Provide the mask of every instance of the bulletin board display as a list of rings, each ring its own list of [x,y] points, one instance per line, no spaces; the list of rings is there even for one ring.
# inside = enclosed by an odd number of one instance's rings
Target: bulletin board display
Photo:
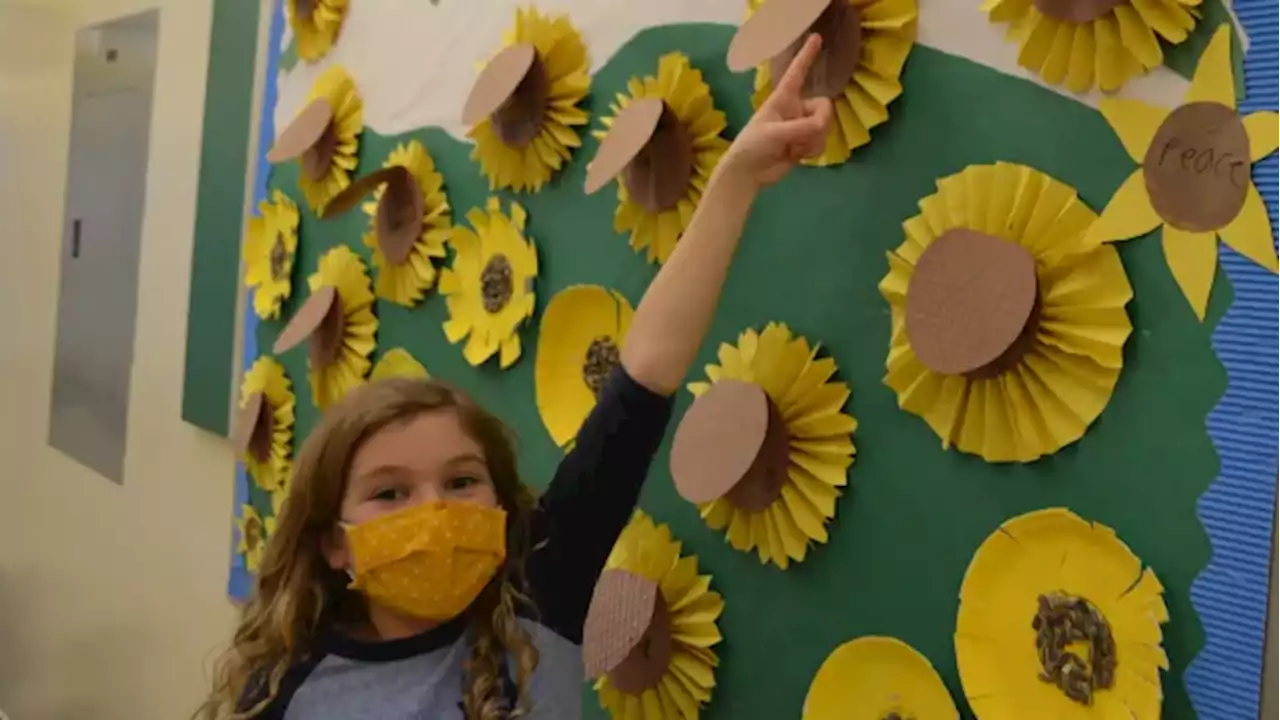
[[[1275,491],[1276,276],[1221,243],[1202,320],[1167,262],[1159,228],[1114,246],[1132,292],[1118,375],[1106,406],[1080,439],[1031,462],[992,462],[944,443],[920,414],[907,411],[885,377],[894,319],[882,284],[923,200],[941,193],[939,181],[983,167],[1024,166],[1070,188],[1090,211],[1101,215],[1135,170],[1135,162],[1098,106],[1102,93],[1072,93],[1017,65],[1016,43],[996,57],[981,48],[1011,43],[976,4],[949,1],[919,7],[918,32],[899,76],[902,91],[847,161],[799,169],[761,194],[751,215],[714,323],[688,380],[706,381],[705,365],[724,363],[722,345],[740,346],[742,332],[781,322],[833,360],[852,393],[842,410],[856,420],[856,455],[828,526],[829,538],[785,569],[735,548],[675,491],[670,472],[671,433],[656,458],[640,504],[655,521],[666,524],[724,599],[714,695],[702,711],[706,718],[797,717],[819,667],[838,645],[863,636],[894,636],[931,662],[965,718],[980,711],[967,701],[956,651],[958,597],[974,552],[1007,520],[1038,510],[1058,507],[1110,528],[1159,579],[1169,619],[1163,626],[1163,718],[1233,718],[1256,715]],[[443,331],[450,311],[435,288],[411,308],[377,298],[375,363],[394,347],[408,352],[431,374],[466,391],[517,430],[525,481],[541,488],[563,454],[539,415],[534,378],[541,318],[553,297],[572,285],[591,284],[614,290],[635,307],[659,266],[615,229],[616,191],[584,195],[587,166],[601,142],[593,135],[630,79],[656,74],[664,57],[680,52],[701,73],[730,140],[751,116],[754,72],[733,73],[725,60],[746,5],[735,0],[633,3],[538,2],[541,12],[566,15],[581,33],[593,61],[580,147],[538,192],[489,188],[459,114],[475,76],[470,65],[491,57],[517,14],[512,3],[352,2],[335,45],[325,57],[310,63],[280,11],[273,22],[261,144],[269,148],[329,68],[344,67],[362,96],[364,115],[352,178],[376,171],[399,148],[418,141],[440,174],[455,224],[496,196],[504,212],[519,204],[539,259],[533,318],[519,331],[523,352],[504,370],[495,359],[474,367]],[[1205,0],[1188,41],[1164,48],[1165,66],[1127,83],[1120,95],[1170,109],[1181,105],[1217,23],[1227,22],[1232,33],[1230,58],[1241,114],[1276,108],[1275,45],[1241,38],[1276,35],[1276,11],[1236,2],[1237,27],[1218,0]],[[260,162],[260,200],[282,193],[299,209],[291,292],[275,318],[262,319],[248,307],[244,342],[247,367],[266,354],[311,295],[307,282],[330,250],[346,246],[371,269],[370,218],[359,210],[322,222],[308,201],[297,162],[270,164]],[[243,598],[252,584],[246,535],[267,535],[273,496],[242,470],[230,593]],[[277,356],[296,398],[293,444],[300,444],[321,414],[309,385],[307,350]],[[1252,168],[1274,229],[1276,159],[1273,153]],[[673,428],[695,399],[683,389],[677,396]],[[588,717],[607,717],[589,686],[584,701]],[[261,525],[245,533],[246,507]]]

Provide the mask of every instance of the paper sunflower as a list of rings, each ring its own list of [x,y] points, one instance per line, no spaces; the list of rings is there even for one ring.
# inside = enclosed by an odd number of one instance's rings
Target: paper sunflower
[[[286,4],[291,29],[296,41],[298,58],[308,62],[315,62],[326,56],[335,43],[341,30],[347,12],[348,0],[287,0]]]
[[[250,573],[257,574],[259,570],[262,558],[268,538],[275,531],[276,521],[274,517],[268,517],[264,519],[252,505],[244,504],[242,508],[241,517],[236,520],[240,540],[236,551],[244,557],[246,566]]]
[[[282,191],[274,190],[270,201],[259,202],[258,215],[249,219],[244,246],[245,285],[254,289],[253,299],[255,314],[262,319],[278,319],[283,301],[290,296],[292,288],[292,272],[298,239],[299,212],[297,206]]]
[[[499,198],[489,198],[485,209],[473,208],[466,216],[474,230],[461,226],[454,227],[451,239],[455,252],[452,266],[442,270],[438,290],[445,296],[449,315],[443,326],[447,339],[455,345],[467,337],[463,355],[471,365],[478,366],[496,353],[502,369],[510,367],[521,355],[520,326],[533,314],[535,306],[534,284],[539,269],[534,242],[524,236],[527,215],[521,206],[512,202],[510,217],[502,213]]]
[[[320,257],[318,271],[308,279],[311,295],[277,338],[272,352],[279,355],[306,341],[309,349],[308,376],[315,407],[324,409],[361,384],[371,365],[369,357],[374,348],[378,321],[373,312],[374,298],[363,261],[348,246],[337,246]]]
[[[706,703],[710,701],[719,659],[712,648],[723,639],[716,624],[725,604],[720,594],[710,590],[711,576],[698,574],[697,556],[681,557],[681,543],[673,539],[667,526],[658,524],[638,510],[613,547],[595,592],[584,630],[584,657],[588,678],[597,678],[594,685],[602,705],[618,720],[695,720]]]
[[[842,66],[846,69],[853,68],[842,89],[838,85],[830,92],[823,93],[831,98],[835,117],[822,155],[804,162],[815,166],[837,165],[847,161],[853,150],[870,142],[870,130],[886,121],[889,116],[887,106],[903,92],[899,77],[916,38],[918,9],[916,0],[833,0],[811,30],[820,32],[826,41],[830,32],[843,33],[844,28],[827,28],[826,24],[846,22],[852,16],[858,27],[857,38],[842,38],[840,43],[851,43],[857,54],[849,58],[852,62],[819,64],[810,73],[811,80],[826,67],[830,70]],[[788,52],[757,65],[754,81],[753,105],[758,109],[772,92],[774,77],[784,72],[806,36],[805,32],[794,42]],[[761,9],[768,0],[748,0],[748,19]],[[838,50],[833,42],[823,49]],[[847,7],[837,6],[842,1]]]
[[[364,204],[363,209],[376,227],[364,235],[363,244],[371,250],[372,263],[377,272],[375,284],[377,296],[404,307],[412,307],[435,282],[437,273],[434,261],[446,257],[445,244],[450,234],[451,222],[450,208],[443,189],[443,176],[436,170],[432,158],[420,142],[414,140],[394,148],[383,167],[405,167],[414,181],[412,185],[421,196],[422,210],[421,231],[402,262],[391,262],[385,253],[376,228],[381,200],[388,191],[388,186],[384,184],[376,188],[373,201]]]
[[[1054,85],[1064,85],[1073,92],[1085,92],[1096,86],[1105,91],[1116,91],[1135,75],[1144,73],[1163,64],[1163,54],[1157,34],[1172,46],[1183,42],[1197,23],[1199,0],[984,0],[982,8],[993,22],[1009,22],[1008,38],[1020,44],[1019,64]]]
[[[571,444],[582,423],[595,405],[610,373],[620,358],[620,352],[633,315],[631,305],[621,293],[592,285],[580,285],[565,289],[552,298],[542,316],[535,369],[536,400],[540,415],[553,440],[562,448]]]
[[[834,359],[817,357],[818,349],[780,323],[770,323],[759,334],[752,328],[740,333],[737,345],[721,344],[718,363],[705,366],[710,382],[691,382],[688,389],[698,398],[682,420],[671,449],[671,472],[681,495],[699,505],[701,515],[712,529],[727,530],[727,541],[738,551],[756,551],[762,563],[771,562],[783,570],[793,561],[804,561],[811,541],[827,542],[826,522],[834,517],[836,503],[853,460],[855,420],[842,410],[851,393],[848,384],[831,380],[837,369]]]
[[[319,215],[330,200],[351,184],[350,176],[358,164],[358,139],[363,130],[363,104],[353,79],[341,66],[333,66],[320,75],[309,93],[306,104],[295,119],[280,135],[268,156],[273,163],[296,158],[300,163],[299,185],[310,207]]]
[[[1071,188],[1030,167],[1001,163],[973,166],[938,182],[938,192],[919,201],[922,212],[903,223],[907,240],[888,256],[890,270],[878,287],[892,309],[892,333],[884,382],[897,393],[900,407],[925,419],[947,448],[952,445],[992,462],[1029,462],[1078,440],[1107,405],[1122,367],[1124,344],[1132,329],[1125,308],[1133,293],[1117,253],[1109,246],[1085,243],[1084,236],[1095,216]]]
[[[1168,620],[1162,585],[1110,528],[1080,518],[1064,508],[1033,511],[1007,521],[986,539],[975,554],[962,582],[955,639],[957,664],[966,695],[976,715],[986,720],[1050,717],[1063,719],[1120,718],[1155,720],[1160,717],[1162,698],[1160,670],[1169,668],[1162,646],[1161,624]]]
[[[522,67],[513,67],[514,76],[503,78],[489,77],[482,71],[475,93],[493,96],[488,87],[496,81],[501,89],[485,105],[478,118],[465,117],[467,124],[475,123],[467,135],[476,142],[470,158],[477,161],[492,190],[506,188],[518,191],[538,191],[571,158],[572,150],[582,144],[576,127],[588,124],[588,112],[578,106],[588,93],[591,80],[587,49],[579,33],[565,16],[544,15],[534,8],[517,9],[515,26],[504,33],[503,47],[531,46],[534,51]]]
[[[817,672],[805,699],[802,720],[959,720],[959,714],[946,687],[929,661],[912,647],[895,638],[868,636],[845,643],[831,653]]]
[[[370,378],[371,382],[394,377],[409,378],[429,378],[429,374],[423,365],[416,360],[408,351],[402,348],[393,348],[386,351],[374,366]]]
[[[637,100],[644,98],[658,98],[664,102],[664,122],[657,127],[664,140],[663,154],[679,155],[684,162],[670,163],[671,170],[665,177],[623,172],[618,181],[618,204],[614,217],[614,231],[630,234],[630,245],[637,252],[646,249],[649,262],[665,262],[692,218],[713,169],[730,145],[720,134],[727,125],[724,113],[715,109],[709,87],[684,53],[674,52],[660,57],[657,75],[629,79],[626,94],[619,94],[611,107],[612,116],[600,120],[606,128],[613,128],[621,113]],[[594,131],[594,137],[606,140],[610,131]],[[657,186],[657,192],[647,186],[651,177]]]
[[[1250,165],[1276,151],[1279,125],[1276,112],[1257,112],[1241,118],[1236,112],[1228,26],[1219,28],[1201,57],[1184,104],[1171,111],[1131,99],[1103,99],[1100,109],[1131,157],[1142,165],[1121,185],[1089,233],[1090,240],[1101,242],[1123,240],[1142,235],[1161,225],[1163,249],[1171,271],[1198,318],[1204,319],[1217,264],[1217,236],[1244,256],[1275,273],[1279,268],[1266,205],[1250,176]]]
[[[260,488],[269,492],[275,491],[286,482],[292,469],[291,455],[295,416],[295,398],[283,366],[270,357],[259,357],[245,373],[241,385],[239,406],[240,411],[236,421],[236,442],[249,474]]]

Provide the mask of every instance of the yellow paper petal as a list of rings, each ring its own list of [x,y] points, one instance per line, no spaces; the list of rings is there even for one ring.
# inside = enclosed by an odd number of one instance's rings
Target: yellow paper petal
[[[1238,215],[1227,225],[1218,231],[1224,242],[1249,259],[1274,273],[1279,271],[1276,248],[1273,242],[1269,216],[1267,209],[1255,185],[1251,181],[1247,187],[1245,201]]]
[[[1139,168],[1125,180],[1115,193],[1097,220],[1089,230],[1084,241],[1085,245],[1096,245],[1108,242],[1125,240],[1145,234],[1160,225],[1162,221],[1152,205],[1147,189],[1142,169]]]
[[[420,363],[406,350],[402,348],[392,348],[385,352],[374,367],[370,377],[371,382],[383,379],[396,377],[409,378],[428,378],[429,375],[424,366]]]
[[[1198,233],[1181,230],[1170,225],[1165,225],[1162,246],[1170,270],[1197,317],[1203,322],[1217,266],[1217,244],[1213,232]]]
[[[1211,102],[1224,105],[1234,110],[1236,106],[1235,88],[1230,57],[1230,30],[1228,24],[1223,24],[1216,31],[1200,57],[1189,89],[1184,102],[1188,104],[1198,102]]]
[[[1251,162],[1256,162],[1275,152],[1280,141],[1280,115],[1273,111],[1259,111],[1244,117],[1243,121],[1249,140]]]
[[[1116,133],[1126,151],[1135,162],[1142,163],[1159,127],[1170,114],[1169,110],[1151,105],[1140,100],[1125,98],[1108,98],[1101,99],[1099,110]]]
[[[802,715],[803,720],[880,720],[894,711],[901,717],[958,720],[959,714],[942,680],[925,657],[901,641],[886,637],[863,637],[840,646],[825,660],[815,676],[805,700]]]

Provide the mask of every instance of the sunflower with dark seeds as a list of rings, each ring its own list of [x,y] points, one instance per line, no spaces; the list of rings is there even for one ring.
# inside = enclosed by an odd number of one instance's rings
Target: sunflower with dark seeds
[[[248,221],[244,245],[245,285],[253,290],[254,313],[261,319],[278,319],[284,301],[290,297],[292,290],[292,274],[298,241],[299,212],[295,203],[281,191],[274,189],[270,201],[259,202],[258,215]]]

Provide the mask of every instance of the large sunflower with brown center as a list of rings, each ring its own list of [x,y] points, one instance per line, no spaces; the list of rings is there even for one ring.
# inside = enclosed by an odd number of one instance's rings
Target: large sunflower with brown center
[[[884,381],[897,393],[899,406],[925,419],[947,448],[953,446],[993,462],[1030,462],[1079,439],[1108,403],[1123,365],[1123,347],[1132,329],[1125,307],[1133,293],[1118,255],[1112,247],[1085,242],[1084,237],[1096,217],[1071,188],[1030,167],[1001,163],[972,166],[938,182],[938,192],[920,201],[921,213],[903,223],[906,240],[888,256],[890,270],[879,286],[892,311],[892,331]]]
[[[308,62],[316,62],[329,53],[339,36],[348,10],[348,0],[287,0],[286,5],[291,30],[295,38],[298,58]]]

